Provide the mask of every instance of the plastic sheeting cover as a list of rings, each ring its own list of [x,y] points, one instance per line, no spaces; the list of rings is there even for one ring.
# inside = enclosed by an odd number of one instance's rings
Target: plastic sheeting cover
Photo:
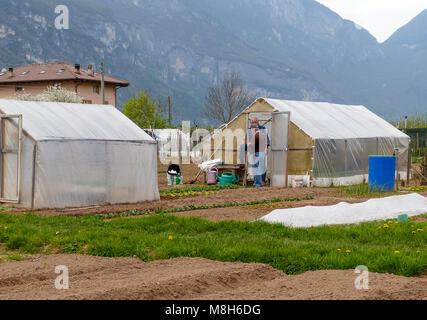
[[[153,141],[153,139],[129,119],[113,106],[105,105],[76,104],[66,103],[21,101],[0,99],[0,110],[6,114],[23,114],[23,124],[25,131],[37,141],[57,139],[84,139],[107,140],[136,141]]]
[[[342,139],[359,138],[383,137],[410,138],[386,121],[367,109],[363,106],[340,105],[336,104],[321,102],[292,101],[272,99],[263,99],[278,111],[291,111],[291,121],[313,139]]]
[[[35,208],[59,208],[89,206],[97,204],[107,204],[132,203],[157,200],[159,196],[157,184],[157,166],[156,145],[144,143],[135,143],[108,141],[47,141],[39,143],[36,164]]]
[[[408,159],[409,138],[378,137],[377,138],[343,139],[344,140],[326,139],[321,139],[315,140],[315,146],[313,170],[313,177],[320,178],[350,177],[352,176],[368,174],[369,170],[369,155],[394,155],[395,149],[399,149],[399,171],[406,174],[406,170]]]

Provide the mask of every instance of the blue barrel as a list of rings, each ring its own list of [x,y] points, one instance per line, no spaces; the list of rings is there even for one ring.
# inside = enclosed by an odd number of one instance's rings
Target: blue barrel
[[[395,187],[395,180],[396,160],[396,156],[369,156],[369,187],[373,190],[383,192],[389,192],[394,191]]]

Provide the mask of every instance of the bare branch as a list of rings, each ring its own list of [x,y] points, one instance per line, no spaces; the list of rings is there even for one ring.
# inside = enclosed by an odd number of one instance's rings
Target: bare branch
[[[249,105],[255,99],[244,86],[243,82],[238,73],[235,70],[225,73],[220,84],[209,87],[206,97],[207,104],[204,111],[205,115],[216,122],[225,123],[229,122]]]

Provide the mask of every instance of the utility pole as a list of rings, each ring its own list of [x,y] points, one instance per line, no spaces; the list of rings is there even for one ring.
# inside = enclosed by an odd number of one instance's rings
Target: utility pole
[[[172,97],[168,96],[168,119],[169,127],[171,127],[171,98]]]
[[[407,134],[407,130],[408,120],[408,116],[405,116],[405,134]]]
[[[104,75],[104,63],[101,63],[101,87],[102,101],[103,106],[105,103],[105,92]]]

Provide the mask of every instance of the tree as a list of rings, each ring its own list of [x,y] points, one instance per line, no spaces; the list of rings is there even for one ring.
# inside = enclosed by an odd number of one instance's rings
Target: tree
[[[16,100],[31,101],[37,101],[54,102],[77,103],[81,103],[82,98],[76,93],[72,91],[67,90],[63,88],[54,86],[48,86],[47,90],[37,95],[25,94],[16,95],[11,98]]]
[[[209,87],[206,96],[207,105],[205,105],[204,114],[209,118],[222,123],[228,123],[236,116],[254,101],[254,98],[244,86],[243,82],[238,73],[234,71],[225,73],[220,83]]]
[[[145,92],[141,92],[138,97],[133,97],[124,105],[123,109],[123,113],[140,127],[144,129],[159,129],[167,127],[166,121],[163,116],[161,111],[156,101],[152,100],[151,99],[149,94]]]

